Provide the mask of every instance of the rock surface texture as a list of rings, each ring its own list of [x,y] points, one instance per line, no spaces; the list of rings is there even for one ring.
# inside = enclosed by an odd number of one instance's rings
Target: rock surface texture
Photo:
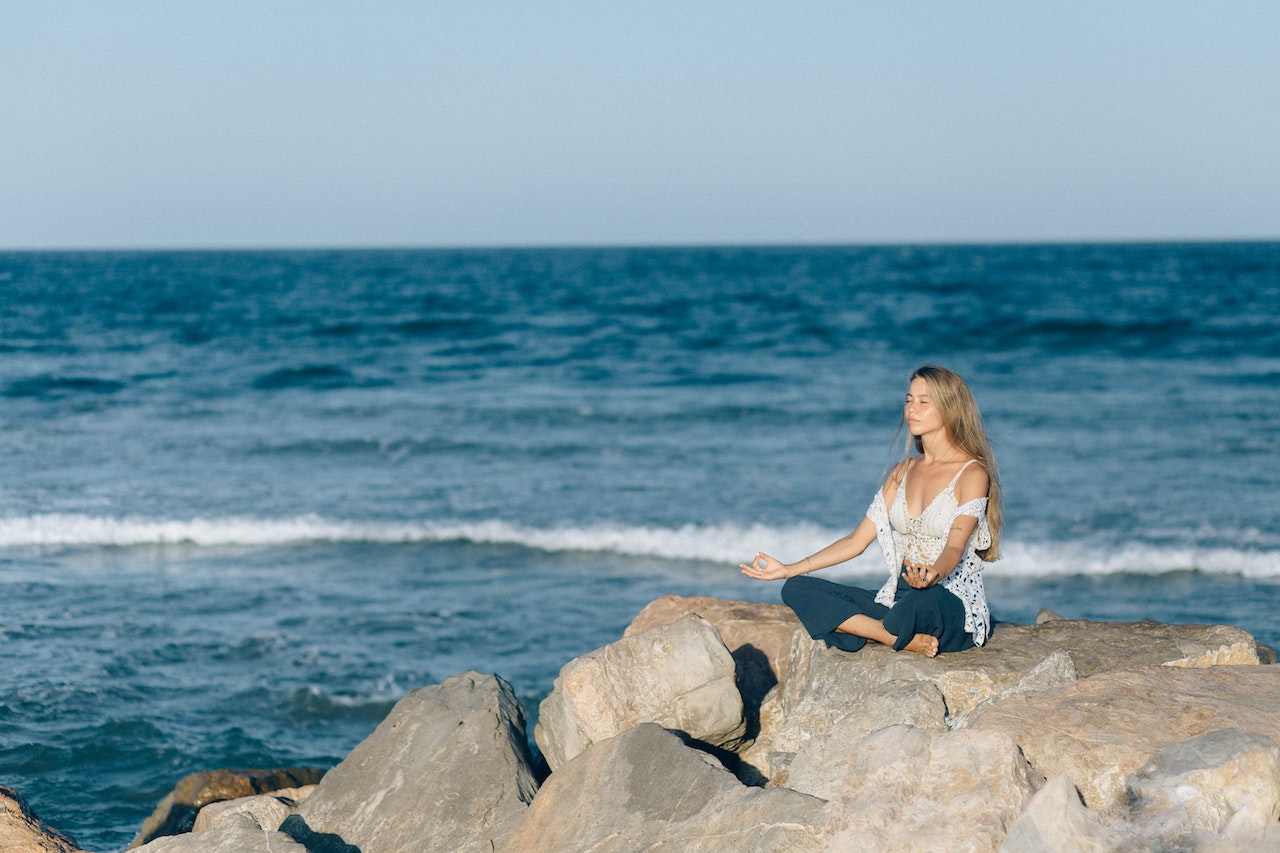
[[[539,787],[526,739],[524,713],[506,682],[470,672],[406,695],[377,730],[313,788],[221,801],[202,810],[196,831],[152,840],[143,849],[163,853],[258,851],[325,853],[405,853],[430,850],[518,853],[894,851],[1002,851],[1280,851],[1280,671],[1247,633],[1225,626],[1084,622],[1045,612],[1035,625],[1000,624],[985,647],[930,659],[873,645],[851,655],[812,641],[789,612],[775,605],[664,596],[643,610],[621,640],[566,664],[542,707],[535,737],[552,772]],[[74,843],[43,826],[18,798],[1,790],[0,852],[75,853]],[[195,779],[184,786],[183,802],[200,800]]]

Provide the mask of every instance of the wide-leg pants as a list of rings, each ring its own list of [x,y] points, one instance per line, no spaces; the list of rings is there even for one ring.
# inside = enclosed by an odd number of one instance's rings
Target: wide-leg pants
[[[963,604],[958,597],[940,585],[918,590],[899,577],[895,604],[890,608],[876,602],[874,592],[802,574],[786,580],[782,590],[783,601],[794,610],[812,638],[825,641],[827,645],[852,652],[860,650],[867,642],[865,638],[835,631],[837,627],[854,615],[862,614],[882,621],[887,631],[897,638],[893,649],[901,651],[918,633],[938,637],[940,653],[960,651],[975,646],[972,635],[964,630],[965,613]]]

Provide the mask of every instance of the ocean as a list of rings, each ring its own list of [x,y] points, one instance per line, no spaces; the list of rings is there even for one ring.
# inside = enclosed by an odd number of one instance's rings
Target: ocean
[[[745,579],[736,566],[759,549],[794,560],[853,529],[906,438],[898,429],[908,373],[925,362],[954,368],[967,378],[983,411],[1006,491],[1005,557],[986,570],[991,610],[998,621],[1031,622],[1042,607],[1073,618],[1229,623],[1280,646],[1280,243],[220,252],[0,253],[0,783],[20,791],[42,818],[93,851],[120,850],[183,774],[220,767],[332,766],[364,738],[405,692],[473,668],[510,681],[532,718],[563,663],[615,639],[644,604],[665,593],[779,601],[779,586]],[[878,584],[876,550],[825,576]]]

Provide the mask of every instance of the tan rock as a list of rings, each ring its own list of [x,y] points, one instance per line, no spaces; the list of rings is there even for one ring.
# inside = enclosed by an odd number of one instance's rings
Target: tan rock
[[[732,747],[740,745],[746,731],[742,699],[735,682],[735,663],[715,628],[703,618],[693,613],[674,622],[632,635],[569,662],[561,670],[548,697],[542,702],[534,738],[553,771],[588,747],[642,723],[651,722],[680,731],[715,746]]]
[[[817,828],[822,824],[822,801],[788,790],[745,787],[716,760],[685,745],[680,738],[654,724],[641,724],[607,740],[595,743],[550,775],[530,807],[525,824],[497,848],[502,853],[627,853],[646,850],[655,853],[803,853],[818,850]]]
[[[216,825],[234,814],[249,814],[260,827],[273,831],[315,790],[315,784],[299,788],[282,789],[274,792],[212,803],[202,808],[196,816],[191,832],[198,832]]]
[[[1176,839],[1186,832],[1198,830],[1216,836],[1226,832],[1234,836],[1260,832],[1280,818],[1280,750],[1273,739],[1237,729],[1221,729],[1167,747],[1154,755],[1139,771],[1129,776],[1127,783],[1134,814],[1152,824],[1163,838]]]
[[[1078,792],[1065,775],[1059,774],[1050,778],[1032,798],[1024,813],[1014,821],[999,849],[1001,853],[1112,853],[1118,849],[1137,850],[1145,847],[1133,837],[1126,839],[1123,834],[1105,826],[1099,817],[1085,807]]]
[[[79,853],[80,849],[73,839],[60,833],[43,823],[18,793],[9,788],[0,785],[0,852],[5,853]]]
[[[1280,741],[1280,669],[1268,666],[1218,666],[1207,668],[1155,667],[1130,672],[1110,672],[1083,679],[1068,687],[1013,696],[978,710],[968,720],[967,729],[1004,733],[1017,742],[1033,767],[1043,775],[1065,774],[1082,794],[1086,806],[1103,816],[1124,813],[1128,800],[1126,780],[1163,749],[1218,729],[1238,728]]]
[[[824,810],[829,820],[822,832],[826,850],[892,851],[896,853],[947,851],[996,852],[1011,826],[1030,801],[1041,782],[1009,737],[991,732],[960,731],[931,734],[909,726],[896,726],[875,731],[853,747],[842,786]]]

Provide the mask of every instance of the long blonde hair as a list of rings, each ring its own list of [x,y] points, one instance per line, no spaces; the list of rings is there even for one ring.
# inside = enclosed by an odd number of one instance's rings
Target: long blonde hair
[[[976,552],[986,561],[999,560],[999,542],[1002,526],[1001,486],[996,461],[985,432],[980,411],[970,389],[964,379],[954,371],[933,365],[923,365],[911,373],[910,381],[920,377],[927,383],[930,397],[937,408],[948,437],[954,445],[985,468],[989,478],[986,516],[991,535],[991,546]],[[921,437],[908,435],[908,456],[912,447],[918,454],[924,451]]]

